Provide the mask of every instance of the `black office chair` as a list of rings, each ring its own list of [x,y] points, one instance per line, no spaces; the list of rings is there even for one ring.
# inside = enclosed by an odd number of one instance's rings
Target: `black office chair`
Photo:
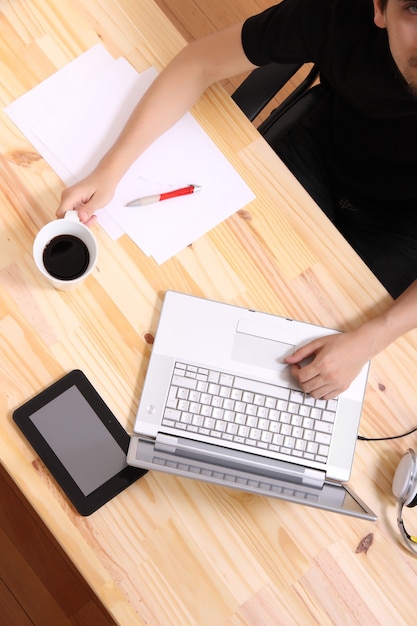
[[[274,148],[275,143],[323,97],[328,88],[324,83],[314,84],[319,75],[319,70],[317,66],[313,65],[307,75],[295,89],[269,115],[266,120],[259,125],[258,130],[270,145]],[[236,90],[232,95],[233,99],[249,119],[252,122],[257,116],[282,88],[295,74],[302,66],[302,64],[281,64],[271,63],[271,64],[255,69],[251,73]]]

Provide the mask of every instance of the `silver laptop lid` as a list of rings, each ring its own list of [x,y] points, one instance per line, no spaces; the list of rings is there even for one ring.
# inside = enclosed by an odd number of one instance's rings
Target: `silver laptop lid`
[[[328,481],[315,484],[314,480],[304,480],[302,474],[289,478],[275,471],[262,476],[261,469],[254,466],[249,467],[237,460],[222,463],[194,458],[192,454],[181,454],[177,449],[174,454],[169,452],[167,447],[146,439],[133,436],[130,443],[127,460],[130,465],[163,472],[249,492],[276,498],[371,521],[375,521],[377,517],[367,506],[348,486]]]

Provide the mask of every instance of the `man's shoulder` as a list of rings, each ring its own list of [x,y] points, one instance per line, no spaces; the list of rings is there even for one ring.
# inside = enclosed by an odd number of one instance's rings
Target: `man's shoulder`
[[[289,10],[297,5],[301,8],[320,13],[327,13],[330,15],[347,15],[356,14],[373,15],[373,0],[283,0],[278,6],[282,5],[282,7],[288,6]]]
[[[365,24],[373,23],[373,0],[281,0],[283,1],[267,10],[265,14],[275,15],[279,19],[300,20],[303,24],[320,23],[324,26],[334,23],[339,27],[343,27],[346,22],[351,23],[355,20],[358,20],[357,27],[360,28]]]
[[[279,62],[315,62],[327,70],[329,65],[334,66],[334,55],[344,58],[350,56],[353,43],[357,38],[362,42],[367,41],[375,29],[373,18],[373,0],[281,0],[283,1],[250,18],[245,22],[242,33],[242,40],[246,54],[254,64],[261,65],[272,61]]]
[[[326,10],[331,12],[340,14],[342,12],[348,15],[354,13],[373,14],[373,0],[302,0],[300,1],[306,3],[313,9],[322,10]],[[295,0],[285,0],[284,1],[292,2]]]

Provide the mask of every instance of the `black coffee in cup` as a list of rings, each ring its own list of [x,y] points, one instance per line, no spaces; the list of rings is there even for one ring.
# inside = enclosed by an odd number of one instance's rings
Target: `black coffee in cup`
[[[43,263],[48,273],[55,278],[62,280],[73,280],[83,275],[88,268],[90,257],[88,248],[84,242],[79,238],[73,235],[68,234],[64,234],[53,237],[44,248],[43,255]]]

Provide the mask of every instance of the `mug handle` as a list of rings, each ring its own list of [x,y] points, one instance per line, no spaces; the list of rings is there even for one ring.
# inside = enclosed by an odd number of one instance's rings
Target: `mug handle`
[[[80,222],[77,211],[75,210],[69,210],[65,213],[64,218],[64,219],[68,219],[68,220],[76,222]]]

